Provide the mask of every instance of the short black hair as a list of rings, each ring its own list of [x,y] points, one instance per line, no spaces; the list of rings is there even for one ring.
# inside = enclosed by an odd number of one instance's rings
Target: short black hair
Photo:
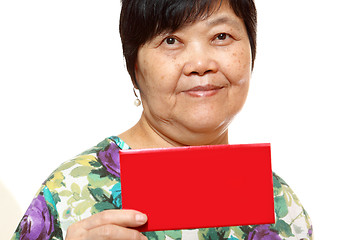
[[[135,75],[135,65],[139,48],[155,36],[165,31],[173,32],[180,28],[183,24],[195,21],[210,16],[223,1],[227,1],[234,12],[238,17],[242,18],[245,24],[250,43],[252,56],[252,67],[253,67],[256,54],[256,49],[257,11],[253,0],[122,0],[119,29],[122,43],[124,57],[125,57],[127,69],[135,86],[137,86]]]

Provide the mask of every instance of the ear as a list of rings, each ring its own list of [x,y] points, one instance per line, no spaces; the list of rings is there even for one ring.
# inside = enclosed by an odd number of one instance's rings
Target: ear
[[[137,74],[138,66],[137,62],[135,62],[134,69],[134,76],[130,77],[133,79],[131,79],[134,87],[135,89],[139,89],[139,87],[136,78],[137,80]]]

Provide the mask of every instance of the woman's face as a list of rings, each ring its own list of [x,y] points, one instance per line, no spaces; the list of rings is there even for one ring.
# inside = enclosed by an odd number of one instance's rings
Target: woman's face
[[[227,133],[227,128],[232,119],[241,109],[247,96],[251,71],[251,53],[249,41],[244,23],[233,11],[228,4],[223,3],[220,8],[207,18],[187,25],[172,33],[164,33],[154,37],[139,49],[135,72],[138,85],[140,89],[144,111],[144,115],[147,121],[155,131],[181,143],[184,139],[184,144],[191,144],[191,134],[212,134],[219,135]],[[187,143],[185,139],[190,139]]]

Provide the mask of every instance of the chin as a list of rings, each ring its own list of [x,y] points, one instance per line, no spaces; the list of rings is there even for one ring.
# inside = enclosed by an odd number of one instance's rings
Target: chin
[[[236,111],[229,110],[221,111],[206,111],[202,112],[201,112],[200,108],[198,112],[193,112],[193,114],[188,114],[188,116],[187,117],[182,119],[187,126],[195,132],[199,133],[203,132],[204,133],[209,133],[223,129],[227,128],[231,121],[234,117],[236,115]]]
[[[205,122],[202,120],[198,120],[196,121],[192,121],[192,124],[187,128],[189,129],[193,132],[197,134],[203,134],[204,136],[209,135],[219,135],[226,131],[230,123],[230,121],[209,121]]]
[[[227,128],[220,128],[216,130],[212,129],[212,131],[202,131],[205,129],[195,129],[192,133],[191,135],[184,135],[180,142],[182,144],[186,146],[193,146],[208,145],[212,145],[227,144]]]

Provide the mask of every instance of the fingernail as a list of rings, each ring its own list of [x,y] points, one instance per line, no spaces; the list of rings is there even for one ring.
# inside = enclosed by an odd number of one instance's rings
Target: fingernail
[[[148,240],[146,236],[142,234],[141,233],[142,237],[142,240]]]
[[[145,223],[147,220],[147,216],[144,214],[136,214],[135,218],[137,222],[141,223]]]

